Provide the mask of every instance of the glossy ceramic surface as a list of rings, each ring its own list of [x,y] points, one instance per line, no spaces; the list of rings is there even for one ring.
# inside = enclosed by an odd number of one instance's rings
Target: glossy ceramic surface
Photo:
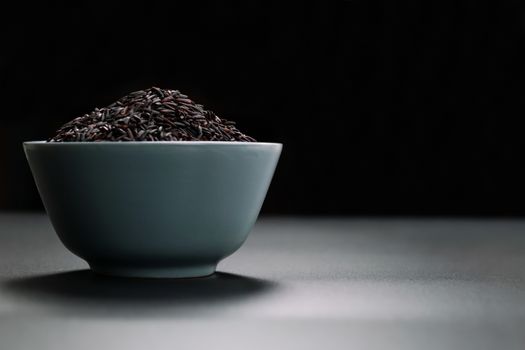
[[[245,240],[257,218],[278,161],[282,145],[273,143],[215,142],[89,142],[65,143],[25,142],[24,149],[45,208],[60,239],[70,251],[87,261],[93,270],[106,274],[143,277],[192,277],[208,275],[214,272],[218,262],[238,249]]]

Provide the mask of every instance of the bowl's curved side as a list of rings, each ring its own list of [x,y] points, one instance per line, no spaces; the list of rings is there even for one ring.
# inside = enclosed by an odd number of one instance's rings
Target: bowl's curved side
[[[38,189],[47,212],[58,235],[66,247],[102,272],[124,274],[148,275],[147,271],[155,271],[155,275],[165,275],[178,269],[180,275],[195,275],[197,268],[202,274],[241,246],[257,218],[275,169],[282,147],[277,144],[262,144],[258,146],[198,144],[179,147],[173,144],[137,145],[130,147],[119,143],[93,146],[65,144],[50,146],[44,143],[32,143],[23,145]]]

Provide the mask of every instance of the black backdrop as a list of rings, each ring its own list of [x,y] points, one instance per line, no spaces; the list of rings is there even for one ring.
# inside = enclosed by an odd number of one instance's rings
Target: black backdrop
[[[41,206],[20,146],[23,140],[47,139],[61,123],[104,105],[129,92],[154,85],[178,89],[225,117],[237,121],[240,129],[262,141],[284,142],[283,155],[264,208],[265,213],[302,214],[416,214],[525,215],[524,139],[522,130],[525,59],[525,7],[518,1],[501,1],[488,4],[477,1],[436,2],[418,1],[408,2],[352,0],[299,3],[259,1],[217,2],[149,2],[138,6],[128,3],[96,5],[92,2],[59,6],[19,4],[0,12],[0,97],[2,101],[0,136],[0,209],[37,209]]]

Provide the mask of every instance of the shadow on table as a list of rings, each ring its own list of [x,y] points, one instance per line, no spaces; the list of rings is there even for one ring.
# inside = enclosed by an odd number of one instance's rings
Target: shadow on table
[[[129,308],[139,312],[141,308],[151,310],[157,307],[207,307],[233,303],[268,292],[277,286],[274,282],[228,273],[216,273],[208,277],[181,279],[149,279],[110,277],[96,274],[88,270],[75,271],[60,273],[19,278],[3,282],[4,289],[16,296],[36,302],[66,307],[91,308],[108,311],[117,310],[121,307]]]

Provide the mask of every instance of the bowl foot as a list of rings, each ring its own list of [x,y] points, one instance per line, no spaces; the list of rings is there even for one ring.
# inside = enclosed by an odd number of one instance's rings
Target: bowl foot
[[[90,269],[96,273],[105,275],[127,277],[150,278],[182,278],[201,277],[208,276],[214,273],[216,268],[215,264],[196,265],[184,266],[150,267],[124,266],[118,266],[94,263],[89,263]]]

